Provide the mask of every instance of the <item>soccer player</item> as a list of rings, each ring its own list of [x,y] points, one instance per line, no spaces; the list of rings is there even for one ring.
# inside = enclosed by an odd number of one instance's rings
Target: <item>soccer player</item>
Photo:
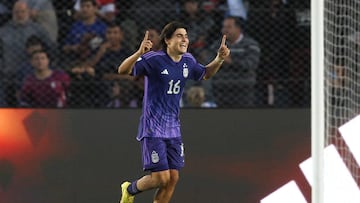
[[[127,181],[121,184],[122,192],[120,203],[130,203],[134,202],[134,196],[138,193],[152,189],[157,189],[153,201],[155,203],[165,203],[169,202],[172,196],[179,177],[179,171],[184,165],[184,147],[181,136],[180,129],[179,113],[180,109],[180,99],[182,95],[185,83],[188,79],[197,80],[205,80],[213,76],[220,68],[224,60],[230,53],[230,51],[225,44],[226,38],[225,34],[223,37],[215,59],[206,66],[199,64],[193,56],[187,52],[189,43],[188,35],[186,26],[179,22],[174,21],[166,25],[161,32],[161,40],[162,50],[158,51],[150,51],[152,47],[152,43],[148,37],[149,33],[147,30],[138,50],[122,62],[118,69],[118,74],[130,74],[136,76],[145,75],[145,83],[142,114],[140,120],[137,140],[141,142],[143,166],[144,171],[150,171],[150,174],[132,182]]]

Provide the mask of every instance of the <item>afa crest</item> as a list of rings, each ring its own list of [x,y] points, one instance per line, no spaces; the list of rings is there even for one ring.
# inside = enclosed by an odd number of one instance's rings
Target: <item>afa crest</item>
[[[152,163],[158,163],[159,161],[159,156],[157,152],[156,151],[152,151],[151,155],[151,159]]]
[[[187,65],[185,62],[183,65],[183,74],[184,78],[187,78],[189,73],[189,71],[187,67]]]

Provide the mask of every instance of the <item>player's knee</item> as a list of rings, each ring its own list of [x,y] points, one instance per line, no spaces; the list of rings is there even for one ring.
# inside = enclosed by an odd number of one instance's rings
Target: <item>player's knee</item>
[[[163,178],[159,180],[161,181],[157,182],[159,183],[159,187],[165,187],[169,185],[170,181],[171,180],[167,178]]]
[[[170,177],[169,184],[174,185],[176,185],[179,179],[179,174],[177,173],[171,173]]]
[[[170,175],[169,171],[161,171],[163,172],[159,172],[155,174],[153,174],[153,178],[156,180],[154,180],[158,186],[159,187],[163,187],[167,186],[170,182]]]

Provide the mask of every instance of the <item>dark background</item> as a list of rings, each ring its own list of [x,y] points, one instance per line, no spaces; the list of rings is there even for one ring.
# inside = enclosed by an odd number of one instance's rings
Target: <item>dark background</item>
[[[143,176],[139,144],[135,139],[138,122],[141,111],[137,109],[117,110],[62,110],[0,109],[0,203],[39,203],[43,202],[62,203],[95,203],[118,202],[121,181],[132,180]],[[311,139],[310,132],[310,109],[183,109],[181,114],[183,138],[185,145],[186,164],[180,175],[180,180],[171,203],[196,202],[201,203],[222,202],[255,203],[291,180],[295,180],[309,202],[310,196],[310,188],[297,165],[310,156]],[[153,191],[143,193],[136,197],[136,202],[151,202]]]

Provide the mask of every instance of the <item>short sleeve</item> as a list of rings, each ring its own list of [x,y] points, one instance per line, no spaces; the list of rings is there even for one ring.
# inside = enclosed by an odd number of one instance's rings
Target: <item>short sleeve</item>
[[[205,71],[206,69],[204,65],[197,63],[196,63],[193,69],[193,77],[192,79],[197,81],[202,80],[205,74]]]
[[[140,57],[135,64],[133,69],[132,70],[131,75],[135,76],[148,75],[149,71],[147,70],[149,70],[149,66],[146,60],[142,57]]]
[[[198,81],[202,79],[205,74],[205,66],[197,62],[197,60],[189,53],[188,53],[184,55],[187,59],[187,64],[189,64],[189,68],[191,69],[190,74],[190,79]]]

